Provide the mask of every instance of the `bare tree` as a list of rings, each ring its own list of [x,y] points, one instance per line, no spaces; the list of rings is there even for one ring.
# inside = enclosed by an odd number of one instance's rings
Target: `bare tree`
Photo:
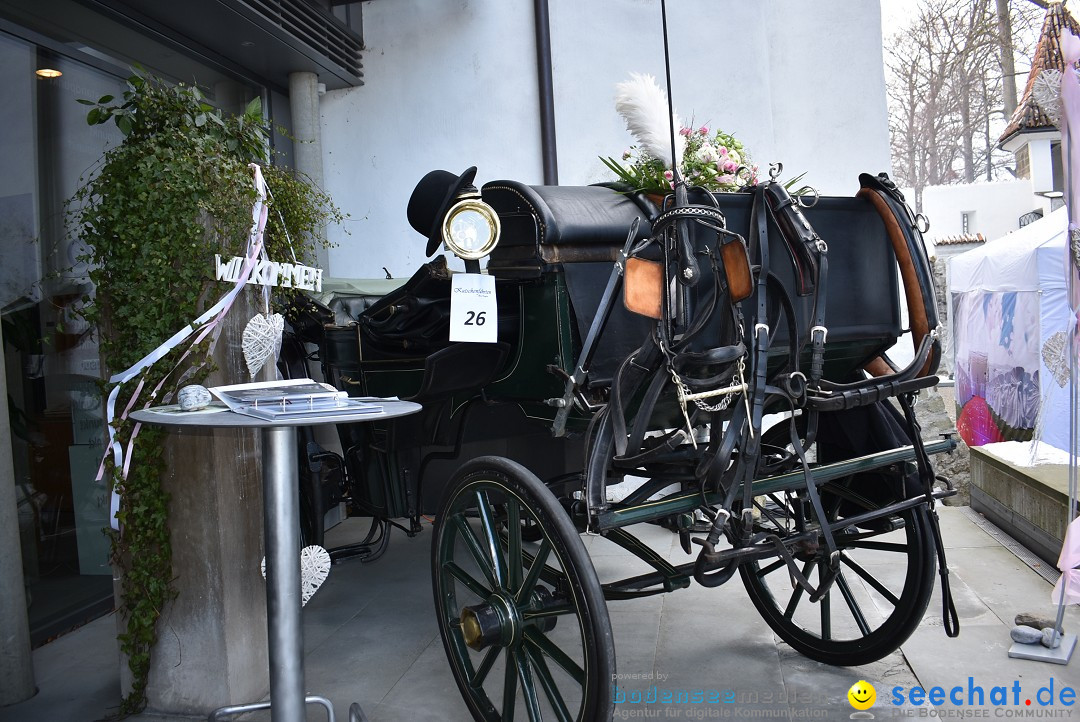
[[[1002,70],[1003,90],[1003,106],[1006,117],[1010,117],[1016,108],[1017,98],[1016,74],[1012,38],[1012,24],[1008,0],[996,0],[996,11],[999,35],[999,53]]]
[[[1006,0],[923,0],[917,20],[891,37],[886,48],[893,170],[898,181],[915,189],[915,205],[921,207],[923,189],[929,185],[972,182],[977,178],[994,179],[1011,157],[995,149],[996,137],[1016,106],[1014,68],[1002,60],[1018,54],[1027,59],[1031,53],[1030,42],[1017,44],[1009,27],[1030,28],[1041,13],[1029,1],[1010,3]],[[998,13],[1008,10],[1010,14],[1004,23]],[[1013,80],[1011,88],[1005,77]]]

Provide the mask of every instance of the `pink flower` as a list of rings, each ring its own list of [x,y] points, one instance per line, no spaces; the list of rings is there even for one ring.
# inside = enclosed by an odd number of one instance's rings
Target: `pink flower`
[[[699,128],[698,133],[703,136],[709,135],[708,134],[709,130],[707,126],[703,126]]]
[[[726,174],[718,177],[717,182],[722,185],[734,185],[736,182],[736,177],[730,174]]]
[[[622,158],[623,160],[627,160],[631,158],[631,151],[628,149],[623,151]]]
[[[673,177],[673,172],[670,170],[665,170],[663,173],[664,178],[669,181],[672,181]]]
[[[726,146],[719,146],[718,151],[720,155],[726,157],[728,154],[728,150]]]
[[[729,173],[733,173],[737,170],[738,166],[734,161],[729,160],[722,163],[722,169]]]
[[[684,136],[690,136],[692,133],[692,129],[685,127],[681,128],[680,127],[679,133]]]

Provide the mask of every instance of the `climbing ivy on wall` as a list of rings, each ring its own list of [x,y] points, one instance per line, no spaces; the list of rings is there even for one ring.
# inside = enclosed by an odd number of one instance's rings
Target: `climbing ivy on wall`
[[[84,299],[83,315],[98,328],[101,353],[108,375],[125,370],[191,322],[225,292],[226,287],[212,279],[213,255],[243,255],[256,196],[250,162],[261,163],[272,196],[265,237],[268,256],[276,261],[307,258],[321,241],[320,230],[329,222],[341,222],[342,216],[326,195],[289,170],[269,165],[268,132],[257,97],[240,116],[232,116],[211,106],[197,87],[169,84],[141,73],[130,76],[124,96],[87,100],[89,125],[113,121],[124,135],[122,143],[106,151],[95,171],[71,200],[71,216],[76,232],[87,245],[94,296]],[[122,575],[121,612],[127,628],[118,637],[133,676],[133,686],[121,705],[120,717],[144,709],[151,653],[158,634],[157,624],[167,602],[175,596],[168,522],[168,498],[162,488],[164,432],[154,428],[142,428],[134,445],[126,478],[108,456],[105,473],[122,497],[117,517],[121,531],[112,533],[112,558]],[[183,344],[121,389],[116,405],[119,417],[142,378],[142,393],[136,408],[149,401],[149,391],[162,384],[154,403],[168,403],[180,386],[203,381],[212,370],[207,340],[181,360]],[[116,439],[126,451],[135,423],[123,418],[112,423]]]

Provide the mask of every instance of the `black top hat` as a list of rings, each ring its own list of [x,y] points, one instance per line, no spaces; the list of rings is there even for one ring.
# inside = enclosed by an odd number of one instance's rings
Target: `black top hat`
[[[446,170],[434,170],[425,175],[414,189],[407,206],[407,215],[410,225],[418,232],[428,237],[426,255],[430,257],[437,251],[442,243],[442,239],[440,227],[442,220],[457,196],[467,189],[477,190],[471,185],[478,168],[474,166],[467,169],[459,177]]]

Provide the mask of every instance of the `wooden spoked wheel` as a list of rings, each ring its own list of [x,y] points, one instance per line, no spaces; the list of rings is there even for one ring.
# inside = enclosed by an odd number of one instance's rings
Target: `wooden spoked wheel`
[[[831,665],[848,666],[870,663],[891,654],[914,632],[923,617],[933,590],[936,559],[925,506],[921,505],[859,525],[834,527],[834,538],[839,551],[839,571],[826,596],[812,602],[808,593],[795,582],[784,559],[766,560],[742,565],[739,570],[752,602],[775,633],[803,655]],[[810,511],[810,504],[794,492],[786,494],[773,494],[755,499],[755,529],[789,539],[803,530],[819,528]],[[845,481],[822,486],[822,500],[830,524],[881,508],[881,503],[868,500]],[[797,567],[813,586],[818,586],[829,568],[823,536],[792,545]]]
[[[599,581],[582,542],[567,513],[549,489],[526,468],[500,457],[480,457],[463,466],[448,485],[435,523],[432,562],[434,596],[441,635],[454,677],[469,709],[477,720],[531,720],[588,721],[611,719],[613,708],[611,681],[615,666],[610,622]],[[523,532],[540,532],[536,541],[525,541]]]

